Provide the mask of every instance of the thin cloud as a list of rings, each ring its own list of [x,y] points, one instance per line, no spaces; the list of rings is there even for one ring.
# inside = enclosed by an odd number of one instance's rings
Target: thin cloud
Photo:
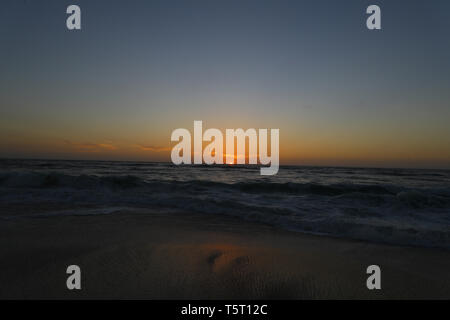
[[[91,151],[110,150],[114,150],[118,148],[114,145],[110,143],[83,143],[73,142],[66,140],[65,139],[65,143],[71,146],[75,147],[84,151]]]
[[[155,146],[141,145],[137,145],[137,147],[141,150],[146,151],[159,152],[168,151],[171,149],[168,147]]]

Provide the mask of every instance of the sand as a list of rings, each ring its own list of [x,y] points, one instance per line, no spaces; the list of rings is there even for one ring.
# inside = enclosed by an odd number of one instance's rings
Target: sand
[[[159,214],[155,212],[123,212],[106,215],[24,218],[0,221],[0,298],[7,299],[222,299],[413,299],[450,299],[450,250],[392,246],[284,231],[266,225],[241,221],[234,218],[193,214]],[[69,291],[66,287],[66,267],[72,264],[80,265],[82,271],[81,290]],[[366,267],[372,264],[380,265],[382,271],[381,290],[368,290],[366,286]]]

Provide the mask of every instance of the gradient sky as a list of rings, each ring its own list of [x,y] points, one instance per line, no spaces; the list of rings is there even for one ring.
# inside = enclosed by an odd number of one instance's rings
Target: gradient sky
[[[0,157],[170,161],[170,133],[177,128],[188,128],[192,133],[194,120],[203,120],[205,128],[280,128],[280,163],[291,164],[450,168],[450,1],[299,1],[196,0],[130,1],[44,1],[2,0],[0,16]],[[382,8],[382,31],[370,31],[365,27],[366,7],[376,3]],[[82,31],[66,30],[66,6],[77,3],[82,9]]]

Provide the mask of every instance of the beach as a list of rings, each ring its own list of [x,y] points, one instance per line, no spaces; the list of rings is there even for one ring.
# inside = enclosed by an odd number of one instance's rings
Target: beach
[[[162,214],[155,210],[142,210],[138,212],[121,212],[105,215],[28,217],[16,219],[5,219],[0,225],[0,259],[2,263],[0,299],[407,299],[450,299],[450,251],[443,249],[421,248],[379,244],[285,231],[267,224],[248,222],[227,216],[183,213]],[[373,264],[379,265],[382,273],[381,290],[368,290],[366,286],[366,267]],[[66,267],[73,264],[81,267],[81,290],[67,290],[66,285]]]
[[[276,176],[265,177],[253,166],[177,166],[167,163],[96,161],[0,160],[0,290],[0,298],[13,299],[350,299],[450,299],[450,170],[387,169],[283,166]],[[381,267],[381,290],[369,290],[366,285],[367,269],[371,264]],[[67,290],[67,268],[70,264],[81,267],[81,290]]]

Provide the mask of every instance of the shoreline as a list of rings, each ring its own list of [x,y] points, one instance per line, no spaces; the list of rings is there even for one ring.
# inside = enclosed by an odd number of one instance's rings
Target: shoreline
[[[168,215],[148,212],[124,212],[105,215],[23,218],[1,221],[0,226],[0,258],[3,265],[0,277],[0,298],[6,299],[257,299],[450,299],[450,251],[434,248],[405,247],[286,231],[259,223],[246,222],[234,217],[189,213]],[[80,265],[82,272],[82,291],[69,291],[66,287],[66,267],[71,264]],[[382,290],[367,290],[366,285],[366,268],[373,264],[380,265],[382,274]]]

